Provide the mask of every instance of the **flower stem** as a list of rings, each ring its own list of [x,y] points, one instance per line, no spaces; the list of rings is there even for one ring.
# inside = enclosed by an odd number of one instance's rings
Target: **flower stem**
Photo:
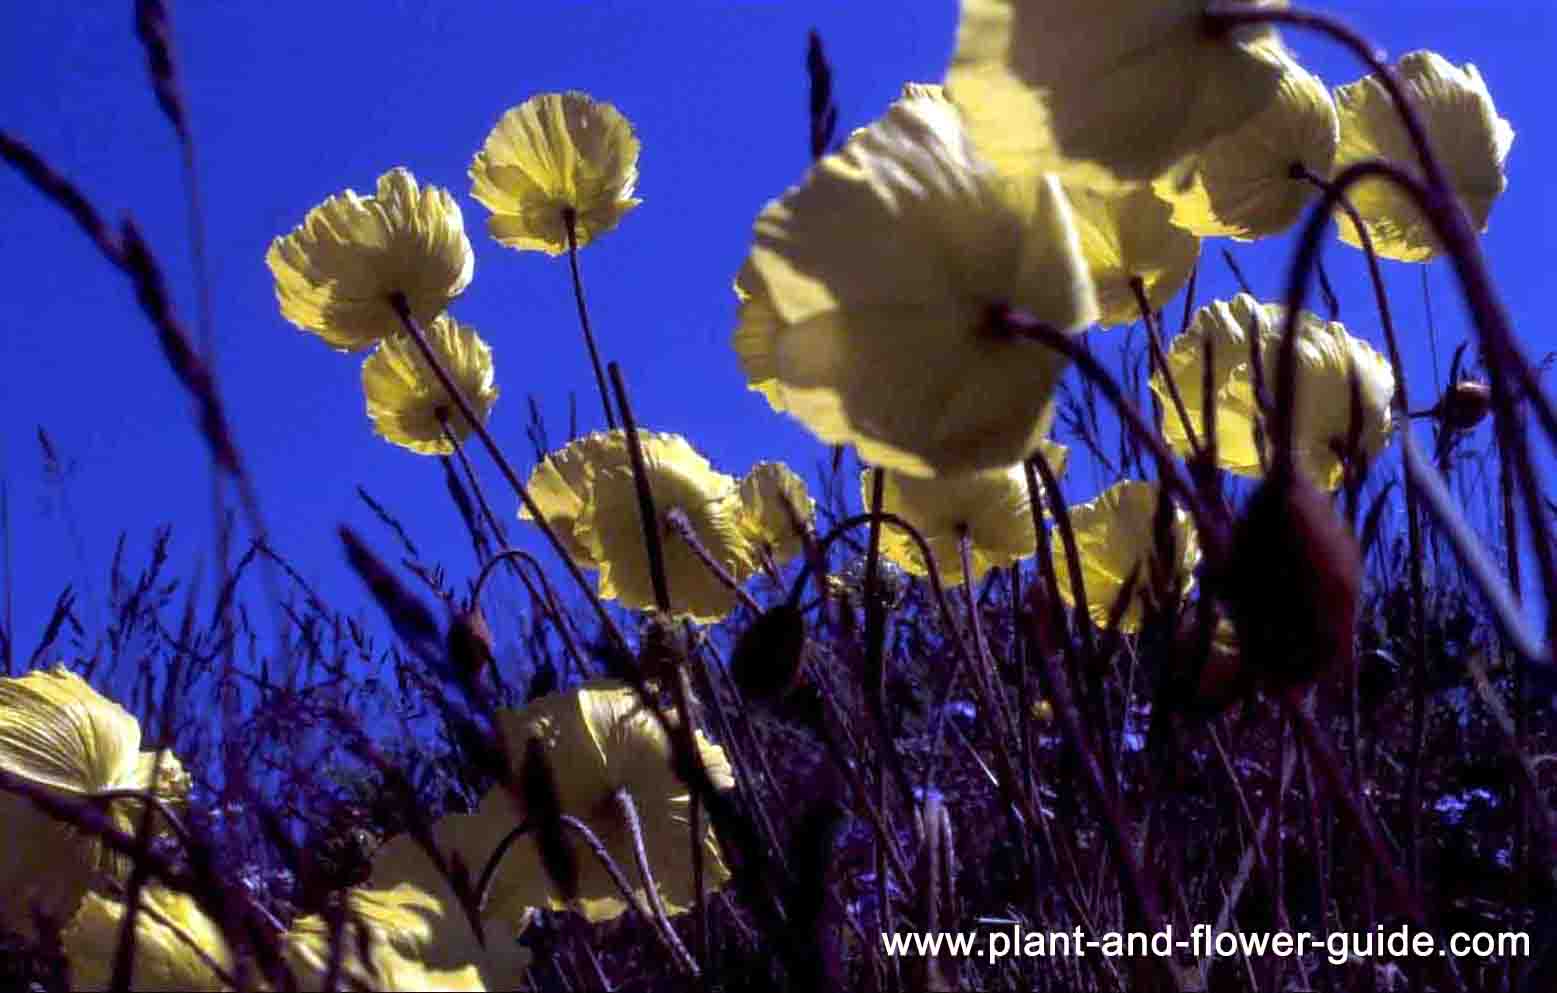
[[[601,361],[592,328],[586,304],[579,263],[576,224],[577,220],[576,211],[571,207],[565,207],[562,212],[568,240],[569,262],[576,305],[584,338],[603,407],[608,428],[614,431],[617,426]]]
[[[622,651],[629,651],[626,639],[578,565],[574,562],[539,506],[535,502],[481,419],[476,416],[472,404],[453,380],[442,361],[432,348],[424,331],[412,316],[404,294],[395,292],[390,301],[404,328],[410,335],[447,394],[453,399],[473,431],[480,439],[491,457],[593,608],[603,628]]]
[[[615,791],[615,801],[627,825],[634,855],[648,905],[652,911],[654,920],[667,944],[678,958],[685,971],[694,976],[699,975],[700,971],[696,962],[681,940],[670,921],[651,867],[643,836],[641,821],[635,804],[627,788],[621,788]]]

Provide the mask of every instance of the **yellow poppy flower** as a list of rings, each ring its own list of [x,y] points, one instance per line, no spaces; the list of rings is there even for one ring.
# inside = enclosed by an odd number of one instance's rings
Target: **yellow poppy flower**
[[[1132,278],[1141,278],[1151,308],[1158,311],[1186,284],[1199,256],[1200,239],[1171,223],[1171,208],[1147,186],[1121,193],[1110,194],[1078,189],[1067,189],[1080,235],[1080,243],[1096,289],[1099,312],[1098,323],[1104,326],[1129,324],[1141,319],[1140,307],[1130,284]]]
[[[539,250],[555,256],[569,251],[564,211],[573,211],[577,244],[580,248],[616,226],[624,215],[642,201],[632,197],[637,179],[638,142],[627,119],[610,103],[598,102],[580,92],[538,94],[504,113],[469,166],[473,197],[494,212],[487,225],[492,236],[501,243],[519,250]]]
[[[1216,301],[1199,309],[1186,332],[1174,341],[1167,354],[1167,365],[1199,440],[1205,437],[1202,397],[1206,342],[1212,342],[1217,431],[1218,464],[1228,471],[1256,478],[1263,475],[1254,429],[1257,414],[1248,336],[1259,333],[1264,380],[1273,397],[1285,309],[1279,304],[1261,304],[1245,293],[1227,301]],[[1358,448],[1366,459],[1374,458],[1387,442],[1391,426],[1390,404],[1395,385],[1390,364],[1367,343],[1348,334],[1343,326],[1304,311],[1299,315],[1297,348],[1298,368],[1294,437],[1298,464],[1316,485],[1332,491],[1344,482],[1344,466],[1337,452],[1344,449],[1350,425],[1349,370],[1355,368],[1359,383],[1361,429]],[[1151,387],[1163,404],[1163,435],[1174,450],[1186,455],[1192,450],[1161,374],[1152,376]],[[1266,462],[1272,451],[1267,441]]]
[[[412,317],[425,325],[468,287],[473,275],[474,258],[458,204],[446,190],[429,186],[422,189],[408,170],[396,167],[378,179],[376,195],[363,197],[349,189],[310,211],[302,224],[290,234],[273,240],[265,259],[276,280],[276,292],[283,316],[298,327],[315,333],[341,351],[361,351],[402,328],[389,299],[394,293],[404,294]]]
[[[1220,135],[1235,129],[1264,107],[1274,95],[1279,71],[1250,48],[1256,39],[1275,45],[1273,32],[1257,29],[1214,35],[1203,20],[1207,0],[1121,0],[1103,5],[1089,0],[964,0],[954,56],[946,78],[947,91],[963,112],[971,136],[980,153],[1003,172],[1022,177],[1057,171],[1069,184],[1107,190],[1151,180]]]
[[[793,509],[803,525],[809,527],[814,519],[815,502],[810,496],[804,481],[783,463],[764,461],[754,466],[741,481],[739,488],[741,507],[740,523],[749,540],[757,547],[765,548],[777,565],[799,556],[803,550],[801,536],[796,532],[785,502]]]
[[[403,331],[384,339],[362,366],[362,381],[368,413],[377,434],[390,442],[422,454],[451,454],[454,448],[445,435],[439,415],[442,410],[453,436],[463,442],[472,430],[457,404],[450,398],[409,334]],[[498,396],[490,347],[471,327],[442,314],[425,328],[429,344],[484,422]]]
[[[990,568],[1008,567],[1035,553],[1035,532],[1024,466],[1020,463],[1013,466],[952,477],[916,478],[887,470],[883,482],[883,510],[901,516],[918,530],[929,546],[943,584],[950,586],[964,582],[960,545],[964,529],[970,538],[971,581],[980,579]],[[881,555],[915,577],[929,574],[918,545],[908,534],[887,523],[881,531]],[[1063,474],[1069,454],[1065,447],[1045,440],[1041,450],[1056,474]],[[861,473],[862,502],[868,507],[871,499],[871,470]]]
[[[656,606],[625,433],[619,430],[593,434],[549,455],[532,476],[533,496],[554,527],[571,529],[570,549],[579,548],[578,565],[599,569],[598,594],[632,608],[648,609]],[[754,549],[741,528],[741,503],[735,478],[717,472],[682,436],[641,431],[639,436],[660,527],[672,614],[703,623],[716,622],[733,609],[737,597],[707,567],[668,522],[673,509],[685,514],[704,549],[739,582],[749,577],[755,566]]]
[[[81,799],[109,790],[151,791],[168,801],[182,802],[190,781],[175,755],[164,751],[156,782],[152,778],[155,753],[140,751],[141,731],[136,719],[116,703],[101,696],[79,676],[61,667],[0,680],[0,769],[32,785],[68,798]],[[0,846],[0,925],[30,933],[34,907],[60,924],[74,914],[87,888],[102,873],[123,876],[128,866],[95,839],[43,813],[21,796],[0,791],[0,822],[6,823],[7,842]],[[135,834],[143,807],[136,800],[119,799],[105,807],[117,828]]]
[[[1316,192],[1307,181],[1291,177],[1292,165],[1300,164],[1322,179],[1330,176],[1341,130],[1334,102],[1326,86],[1282,50],[1262,48],[1282,70],[1279,88],[1269,105],[1238,128],[1211,141],[1181,169],[1156,179],[1154,190],[1173,206],[1172,222],[1200,237],[1227,236],[1240,240],[1251,240],[1276,234],[1292,226]]]
[[[466,962],[443,968],[433,966],[424,956],[431,955],[451,956],[451,949],[438,947],[439,933],[428,920],[449,913],[436,898],[413,886],[403,885],[387,890],[349,890],[344,926],[340,934],[342,949],[340,973],[344,988],[383,991],[461,991],[484,991],[488,988],[476,966]],[[309,915],[296,920],[283,940],[283,955],[299,981],[299,989],[320,989],[328,973],[332,949],[330,926],[322,915]]]
[[[135,951],[130,987],[132,991],[195,993],[233,988],[222,980],[234,978],[235,959],[219,927],[198,906],[189,895],[154,885],[143,887],[135,927]],[[90,892],[60,936],[62,949],[70,965],[72,991],[105,991],[111,988],[114,960],[127,907],[123,902]]]
[[[448,880],[438,871],[421,847],[408,835],[399,835],[385,842],[374,855],[368,887],[387,890],[409,884],[441,901],[443,909],[439,930],[445,940],[473,941],[464,911]],[[501,790],[492,791],[472,814],[448,814],[432,826],[433,839],[442,856],[452,864],[455,855],[464,863],[473,888],[479,884],[481,872],[508,833],[517,825],[512,798]],[[545,902],[545,884],[542,866],[534,860],[506,858],[500,864],[480,913],[489,948],[500,939],[510,940],[527,926],[533,908]]]
[[[1145,606],[1154,596],[1165,595],[1176,580],[1185,596],[1194,586],[1193,572],[1202,557],[1190,514],[1175,504],[1170,531],[1175,552],[1170,563],[1156,563],[1154,522],[1159,498],[1158,484],[1127,479],[1115,484],[1096,498],[1068,509],[1077,544],[1089,614],[1100,628],[1108,623],[1111,610],[1133,572],[1136,576],[1134,594],[1121,619],[1120,631],[1137,632],[1144,620]],[[1061,600],[1074,608],[1075,599],[1061,535],[1056,527],[1050,537]]]
[[[1484,232],[1493,202],[1506,188],[1504,164],[1515,136],[1509,121],[1499,117],[1486,84],[1474,64],[1458,68],[1434,52],[1416,50],[1401,57],[1395,65],[1397,75],[1424,124],[1429,139],[1453,191],[1475,228]],[[1338,88],[1334,96],[1340,115],[1340,144],[1336,160],[1336,170],[1359,161],[1380,158],[1415,168],[1417,157],[1387,91],[1371,76]],[[1370,178],[1350,188],[1349,197],[1369,230],[1375,251],[1382,257],[1411,262],[1429,260],[1442,249],[1427,220],[1406,196],[1386,181]],[[1344,211],[1336,210],[1341,240],[1360,249],[1360,238]]]
[[[542,744],[558,789],[561,812],[581,819],[599,837],[640,896],[644,891],[626,820],[615,798],[623,790],[631,797],[641,824],[648,861],[667,913],[674,915],[690,909],[695,899],[690,843],[690,793],[672,770],[672,747],[662,728],[629,685],[609,680],[600,680],[535,700],[524,709],[499,712],[512,765],[519,769],[531,738]],[[627,910],[619,890],[591,850],[571,830],[567,834],[579,872],[577,910],[592,922],[614,918]],[[704,888],[715,891],[731,877],[705,815],[703,820]],[[696,731],[697,746],[713,783],[722,790],[734,787],[733,773],[724,751]],[[539,864],[540,856],[528,835],[507,856]],[[489,809],[495,814],[506,806],[505,825],[519,823],[510,797],[505,794]],[[554,889],[548,898],[551,909],[571,909]]]
[[[1013,187],[975,157],[962,132],[956,109],[945,101],[920,96],[897,100],[881,120],[854,133],[840,152],[827,156],[809,171],[802,183],[765,207],[755,224],[755,243],[737,281],[748,294],[733,341],[750,382],[828,443],[854,444],[867,462],[913,475],[952,474],[1007,465],[1019,460],[1044,437],[1052,417],[1052,393],[1065,364],[1053,351],[1002,331],[994,315],[1013,307],[1064,331],[1076,331],[1095,317],[1095,302],[1067,199],[1052,177]]]

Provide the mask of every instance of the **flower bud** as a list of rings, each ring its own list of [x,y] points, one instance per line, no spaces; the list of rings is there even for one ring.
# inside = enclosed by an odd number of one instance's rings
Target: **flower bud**
[[[1452,432],[1461,432],[1470,430],[1483,420],[1491,409],[1492,396],[1490,387],[1486,384],[1475,380],[1462,379],[1454,384],[1444,395],[1438,407],[1438,418],[1445,428]]]
[[[1327,497],[1302,474],[1277,471],[1257,488],[1235,530],[1233,551],[1224,594],[1231,606],[1243,663],[1255,668],[1255,676],[1278,689],[1309,682],[1338,664],[1351,665],[1362,572],[1361,557],[1356,540]]]
[[[759,701],[774,700],[788,695],[800,681],[806,634],[804,620],[799,609],[787,603],[780,603],[761,614],[738,638],[730,664],[731,675],[747,699]]]

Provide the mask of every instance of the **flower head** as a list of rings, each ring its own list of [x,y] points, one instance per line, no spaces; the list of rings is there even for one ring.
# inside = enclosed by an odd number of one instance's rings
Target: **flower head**
[[[803,480],[783,463],[764,461],[754,466],[740,482],[741,526],[753,544],[766,550],[778,565],[801,554],[803,542],[795,526],[797,520],[802,527],[809,528],[814,518],[815,502],[810,496]]]
[[[1159,311],[1187,281],[1199,257],[1200,239],[1171,223],[1171,208],[1146,186],[1120,193],[1102,193],[1081,189],[1067,190],[1080,234],[1080,243],[1096,289],[1101,326],[1131,324],[1141,318],[1140,306],[1131,285],[1132,279],[1141,279],[1149,305]]]
[[[953,474],[1017,462],[1044,437],[1052,417],[1052,393],[1065,364],[1053,351],[1006,332],[992,316],[1015,308],[1064,331],[1075,331],[1096,316],[1093,295],[1068,202],[1052,177],[1010,185],[972,154],[954,106],[922,93],[896,101],[881,120],[852,134],[841,151],[819,161],[800,184],[766,206],[756,221],[754,246],[736,282],[747,295],[733,341],[751,384],[829,443],[851,443],[870,463],[914,475]]]
[[[1205,438],[1202,376],[1209,344],[1215,393],[1218,465],[1230,472],[1260,478],[1271,456],[1270,438],[1263,454],[1255,441],[1256,406],[1249,337],[1258,334],[1265,384],[1274,392],[1285,308],[1278,304],[1261,304],[1245,293],[1227,301],[1216,301],[1199,309],[1186,332],[1174,341],[1167,355],[1167,366],[1199,441]],[[1316,485],[1333,490],[1345,479],[1342,457],[1351,428],[1350,377],[1355,370],[1359,389],[1359,453],[1370,460],[1384,447],[1390,432],[1394,375],[1387,361],[1367,343],[1351,336],[1339,322],[1328,322],[1304,310],[1299,316],[1297,350],[1298,370],[1293,444],[1299,465]],[[1183,455],[1192,450],[1165,382],[1158,373],[1150,383],[1163,404],[1163,433],[1172,448]]]
[[[230,990],[236,961],[219,926],[186,894],[152,885],[143,888],[135,921],[135,948],[130,990],[159,993]],[[123,901],[88,892],[74,916],[61,933],[61,945],[70,966],[73,991],[105,991],[112,988],[114,962],[126,909]]]
[[[1146,605],[1176,589],[1184,597],[1194,587],[1193,573],[1202,556],[1190,514],[1176,505],[1171,508],[1169,535],[1173,551],[1166,561],[1158,558],[1156,524],[1160,490],[1156,483],[1127,480],[1117,483],[1091,501],[1067,508],[1080,556],[1083,587],[1092,621],[1100,626],[1108,624],[1114,604],[1134,575],[1133,595],[1120,620],[1120,631],[1137,632],[1144,619]],[[1059,529],[1051,532],[1051,552],[1057,567],[1059,597],[1072,608],[1076,600]]]
[[[638,142],[627,119],[610,103],[598,102],[580,92],[538,94],[504,113],[469,167],[473,196],[493,212],[488,224],[491,235],[501,243],[520,250],[539,250],[554,255],[568,252],[567,215],[573,216],[578,248],[615,227],[624,215],[641,202],[632,196],[637,179]]]
[[[151,791],[167,800],[182,802],[190,781],[175,755],[140,751],[141,731],[136,719],[116,703],[103,697],[75,673],[58,667],[0,680],[0,769],[28,784],[68,798],[82,799],[109,790]],[[122,875],[127,867],[96,839],[48,816],[23,797],[0,791],[0,818],[7,826],[8,842],[0,847],[0,922],[11,928],[28,928],[34,908],[62,923],[74,913],[87,889],[101,874]],[[115,826],[129,834],[136,832],[140,803],[124,798],[106,806]]]
[[[433,921],[461,911],[447,909],[436,898],[409,884],[384,890],[354,889],[347,893],[344,924],[339,937],[341,944],[340,975],[349,988],[389,991],[438,991],[442,993],[478,993],[488,988],[479,969],[467,961],[445,967],[434,966],[427,956],[456,959],[460,950],[480,951],[473,938],[452,947],[442,945]],[[329,972],[332,953],[331,927],[323,915],[304,916],[294,921],[283,942],[283,956],[300,981],[300,989],[320,989]],[[512,953],[520,961],[527,961],[528,953],[518,949]],[[517,983],[524,967],[509,977]]]
[[[1105,5],[1087,0],[964,0],[955,53],[945,81],[981,154],[1007,174],[1028,176],[1058,171],[1068,183],[1104,190],[1151,180],[1216,137],[1233,130],[1264,107],[1274,95],[1279,71],[1252,48],[1256,39],[1276,44],[1269,30],[1214,32],[1204,19],[1206,0],[1123,0]]]
[[[887,470],[883,482],[883,510],[900,516],[917,529],[928,544],[942,582],[948,585],[977,580],[992,568],[1008,567],[1035,553],[1035,531],[1025,469],[1020,462],[1013,466],[950,477],[916,478]],[[926,576],[929,570],[917,543],[903,531],[887,523],[881,531],[881,554],[913,576]],[[1063,446],[1044,441],[1044,455],[1057,474],[1064,472],[1068,454]],[[961,542],[964,532],[968,538],[972,576],[964,576],[961,559]],[[869,505],[872,473],[868,470],[861,476],[862,498]]]
[[[1251,240],[1276,234],[1292,226],[1316,191],[1307,181],[1290,175],[1295,164],[1324,179],[1329,177],[1339,141],[1340,127],[1334,102],[1323,82],[1278,48],[1262,48],[1282,71],[1275,99],[1243,125],[1211,141],[1186,163],[1186,167],[1158,178],[1153,189],[1173,206],[1172,223],[1202,237],[1229,236],[1239,240]]]
[[[690,793],[673,771],[671,745],[659,722],[629,685],[602,679],[538,699],[521,710],[501,711],[499,717],[512,762],[517,768],[532,739],[540,743],[558,789],[561,812],[581,819],[600,839],[625,874],[643,891],[628,825],[617,797],[624,792],[629,796],[640,820],[648,861],[668,914],[684,913],[694,902],[693,868],[689,851]],[[608,920],[626,911],[624,899],[597,857],[571,831],[568,836],[579,871],[577,909],[591,920]],[[722,749],[695,732],[699,753],[717,789],[734,787],[732,770]],[[709,890],[720,888],[730,875],[705,817],[703,824],[704,885]],[[526,837],[508,858],[540,860],[535,844]],[[504,794],[508,825],[518,824],[523,815]],[[566,900],[554,890],[548,897],[553,909],[570,909]]]
[[[580,565],[599,569],[599,595],[643,610],[657,606],[624,431],[593,433],[548,456],[531,477],[532,496],[554,528],[569,535],[562,539]],[[752,574],[755,552],[741,526],[742,507],[735,478],[719,473],[680,435],[638,432],[660,528],[672,613],[701,622],[715,622],[733,609],[736,598],[677,533],[671,514],[684,515],[701,545],[738,583]]]
[[[423,454],[449,454],[455,449],[443,430],[445,421],[455,440],[464,441],[472,429],[453,399],[449,397],[409,333],[403,331],[386,338],[362,364],[362,381],[368,413],[377,433],[390,442]],[[461,391],[484,421],[500,393],[495,384],[491,349],[471,327],[442,314],[424,329],[429,343]]]
[[[412,317],[425,325],[466,289],[473,275],[474,258],[458,204],[448,192],[432,186],[421,188],[408,170],[396,167],[378,179],[376,195],[364,197],[349,189],[310,211],[302,224],[289,235],[274,239],[266,256],[283,316],[298,327],[315,333],[339,351],[360,351],[401,329],[400,321],[390,301],[394,294],[404,295]]]
[[[1414,51],[1399,58],[1394,70],[1424,124],[1429,139],[1453,191],[1477,230],[1485,230],[1492,203],[1506,188],[1504,165],[1515,135],[1509,122],[1498,116],[1488,88],[1474,64],[1458,68],[1432,51]],[[1336,169],[1364,160],[1378,158],[1411,165],[1417,157],[1389,94],[1371,75],[1336,90],[1335,98],[1340,114],[1340,144],[1336,160]],[[1370,177],[1350,188],[1349,196],[1368,229],[1377,255],[1402,261],[1426,261],[1442,249],[1429,223],[1407,196],[1385,179]],[[1341,240],[1361,248],[1360,238],[1345,211],[1336,211]]]

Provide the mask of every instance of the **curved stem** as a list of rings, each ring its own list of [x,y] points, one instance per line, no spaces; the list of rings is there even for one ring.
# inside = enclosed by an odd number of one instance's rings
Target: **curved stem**
[[[1201,451],[1196,431],[1191,421],[1177,384],[1170,374],[1166,357],[1157,326],[1156,319],[1150,307],[1143,282],[1139,276],[1130,278],[1130,286],[1135,296],[1147,333],[1151,359],[1162,378],[1169,393],[1175,412],[1183,426],[1193,457],[1199,457]]]
[[[509,851],[531,827],[528,821],[524,821],[508,832],[495,848],[482,868],[475,891],[477,916],[472,922],[476,927],[476,933],[484,946],[484,939],[479,924],[479,913],[485,909],[492,885],[504,859]]]
[[[614,800],[627,825],[634,855],[648,904],[660,929],[668,944],[681,961],[683,968],[695,977],[700,971],[696,962],[680,939],[671,923],[653,874],[644,841],[641,823],[634,801],[626,787],[615,790]]]
[[[576,832],[602,865],[622,895],[627,906],[646,919],[677,967],[685,970],[687,964],[672,946],[659,926],[658,921],[636,893],[626,875],[597,834],[583,820],[564,813],[559,819],[562,824]]]
[[[579,566],[573,560],[553,528],[480,418],[476,416],[472,404],[453,380],[441,359],[432,348],[423,330],[412,316],[404,294],[397,292],[391,295],[390,301],[404,328],[410,335],[447,394],[453,399],[473,431],[478,436],[503,475],[593,608],[603,628],[623,652],[629,651],[627,641]]]
[[[507,561],[523,563],[533,570],[542,595],[537,595],[535,588],[525,570],[515,566],[513,570],[549,616],[564,644],[565,649],[578,667],[581,678],[587,676],[587,668],[556,594],[539,562],[531,555],[523,550],[509,547],[500,550],[491,556],[480,572],[473,587],[472,602],[479,605],[485,585],[499,562]]]
[[[578,259],[578,250],[576,226],[577,218],[576,211],[571,207],[564,207],[562,213],[568,244],[569,263],[576,305],[581,326],[603,408],[608,429],[615,430],[617,426],[586,304]]]

